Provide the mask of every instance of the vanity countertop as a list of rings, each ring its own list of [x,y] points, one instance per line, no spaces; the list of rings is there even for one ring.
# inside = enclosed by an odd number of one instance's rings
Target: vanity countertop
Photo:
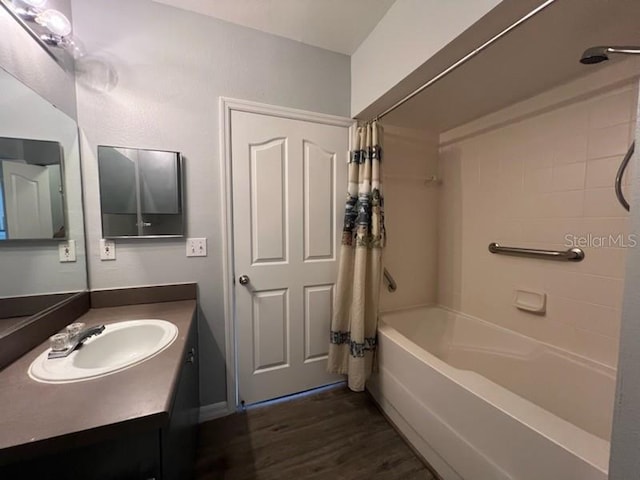
[[[107,376],[77,383],[57,384],[38,383],[30,378],[27,372],[32,361],[49,346],[47,341],[35,348],[0,372],[0,465],[37,454],[48,453],[146,429],[161,428],[168,423],[174,392],[186,354],[186,341],[196,308],[196,300],[181,301],[91,309],[77,321],[92,325],[128,320],[157,318],[169,321],[178,326],[179,334],[175,341],[164,351],[139,365]]]

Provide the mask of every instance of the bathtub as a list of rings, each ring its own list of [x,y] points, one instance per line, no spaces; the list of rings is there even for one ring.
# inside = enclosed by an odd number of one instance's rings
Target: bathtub
[[[615,382],[615,369],[467,315],[437,307],[421,307],[381,315],[379,330],[378,367],[368,384],[368,389],[388,417],[417,451],[447,480],[606,480],[607,476]]]

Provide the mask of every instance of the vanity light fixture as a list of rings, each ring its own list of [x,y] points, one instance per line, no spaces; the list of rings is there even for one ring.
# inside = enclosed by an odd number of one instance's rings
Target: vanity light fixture
[[[86,51],[84,45],[80,40],[72,36],[63,36],[50,33],[46,33],[41,35],[40,34],[40,39],[46,44],[50,46],[66,49],[76,61],[86,55]]]
[[[46,4],[48,0],[20,0],[21,2],[33,7],[40,9],[44,7]]]
[[[37,15],[35,21],[39,24],[47,28],[52,34],[64,37],[70,34],[72,30],[71,23],[65,15],[57,10],[51,9],[47,9]]]
[[[76,60],[86,55],[86,51],[81,41],[72,35],[72,25],[68,17],[60,11],[52,8],[47,8],[48,0],[0,0],[23,25],[33,35],[46,47],[53,47],[59,51],[49,49],[50,53],[58,60],[71,57]]]

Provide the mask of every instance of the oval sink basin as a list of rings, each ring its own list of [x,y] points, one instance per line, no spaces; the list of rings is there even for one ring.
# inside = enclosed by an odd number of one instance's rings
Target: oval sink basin
[[[159,353],[171,345],[177,337],[178,329],[174,324],[163,320],[151,319],[118,322],[105,325],[105,329],[102,334],[87,339],[81,347],[64,358],[51,359],[47,357],[49,348],[35,359],[30,366],[28,372],[31,378],[37,381],[47,383],[67,383],[87,380],[115,373],[141,363]]]

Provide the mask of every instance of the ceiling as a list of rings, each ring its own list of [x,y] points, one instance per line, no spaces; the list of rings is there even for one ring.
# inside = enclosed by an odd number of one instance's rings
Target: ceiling
[[[351,55],[374,28],[396,0],[153,0],[157,2],[206,15],[336,52]]]

